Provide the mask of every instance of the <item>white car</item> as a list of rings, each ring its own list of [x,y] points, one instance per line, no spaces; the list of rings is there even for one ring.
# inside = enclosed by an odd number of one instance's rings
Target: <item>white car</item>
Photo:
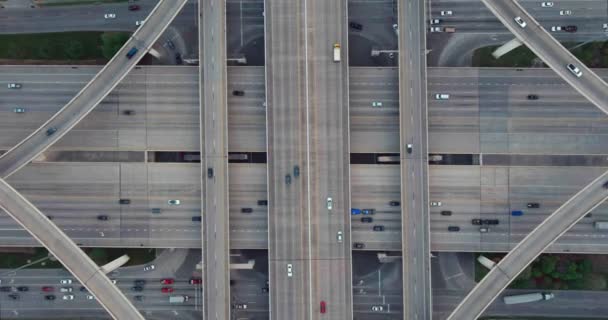
[[[64,295],[62,299],[65,300],[74,300],[74,295]]]
[[[86,298],[88,300],[95,300],[95,297],[91,295],[87,295]]]
[[[441,23],[441,20],[439,19],[430,19],[430,24],[433,25]]]
[[[449,16],[453,15],[453,12],[451,10],[447,10],[445,11],[441,11],[441,16]]]
[[[430,206],[433,207],[438,207],[442,206],[442,202],[438,201],[432,201],[431,203],[430,201]]]
[[[171,199],[173,200],[168,200],[168,205],[180,205],[181,203],[181,201],[177,199]]]
[[[116,284],[117,282],[117,280],[115,279],[111,279],[109,280],[113,283],[111,284]]]
[[[60,290],[60,292],[72,292],[73,290],[73,288],[71,287],[61,287]]]
[[[64,279],[60,281],[60,284],[71,284],[72,282],[72,280],[70,279]]]
[[[382,312],[383,310],[383,306],[379,305],[375,305],[371,307],[371,310],[375,312]]]
[[[383,106],[382,102],[377,101],[373,101],[372,103],[372,107],[381,107]]]
[[[327,200],[327,208],[328,210],[332,210],[333,208],[333,199],[330,197],[328,197]]]
[[[149,265],[143,268],[145,269],[142,270],[147,271],[151,271],[155,269],[155,265],[151,264],[153,265]]]
[[[108,14],[104,14],[104,18],[107,19],[112,19],[116,18],[116,14],[112,13],[106,13]]]
[[[445,93],[439,93],[435,94],[435,99],[438,100],[448,100],[450,97],[450,95]]]
[[[293,268],[292,264],[287,264],[287,275],[288,277],[292,277],[293,275]]]
[[[514,20],[521,28],[525,28],[527,24],[526,23],[521,17],[518,16],[514,18]]]
[[[437,26],[433,27],[432,25],[430,28],[430,32],[433,33],[438,32],[442,32],[442,28]]]
[[[338,231],[337,234],[337,239],[338,243],[342,243],[343,241],[343,233],[342,231]]]
[[[136,26],[140,26],[144,24],[145,20],[140,20],[142,21],[136,21]]]
[[[550,1],[544,1],[541,3],[541,7],[552,7],[554,6],[554,2]]]
[[[399,36],[399,31],[398,24],[393,24],[392,27],[396,35]]]
[[[608,23],[604,23],[603,25],[603,29],[608,29]]]
[[[561,26],[552,26],[551,29],[551,31],[555,32],[560,31],[562,30]]]
[[[582,71],[577,67],[572,64],[568,64],[567,67],[568,70],[576,76],[579,77],[583,76],[582,75]]]
[[[560,10],[559,14],[562,16],[568,16],[572,15],[572,11],[570,10]]]
[[[19,89],[23,86],[19,83],[9,83],[8,86],[9,89]]]
[[[479,230],[480,233],[485,233],[489,232],[489,228],[485,227],[480,227]]]

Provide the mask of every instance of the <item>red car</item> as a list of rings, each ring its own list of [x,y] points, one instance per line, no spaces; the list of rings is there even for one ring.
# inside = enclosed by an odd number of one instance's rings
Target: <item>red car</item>
[[[190,284],[200,284],[202,283],[202,279],[198,278],[191,278],[190,280]]]
[[[128,10],[132,11],[136,11],[140,9],[140,6],[138,5],[129,5]]]
[[[161,287],[161,292],[164,293],[170,293],[174,292],[174,289],[169,287],[163,287],[162,289]]]
[[[168,278],[166,279],[161,279],[160,283],[163,284],[167,285],[172,284],[174,283],[174,279]]]
[[[54,291],[54,287],[47,286],[43,286],[45,287],[42,287],[42,291],[45,292],[52,292]]]
[[[320,313],[325,314],[326,312],[326,303],[325,301],[321,301],[320,304]]]

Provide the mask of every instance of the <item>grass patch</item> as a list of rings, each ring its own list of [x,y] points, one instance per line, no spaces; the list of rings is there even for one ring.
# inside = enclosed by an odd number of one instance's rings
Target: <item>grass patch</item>
[[[492,46],[480,48],[474,51],[472,61],[473,67],[532,67],[537,56],[525,46],[523,45],[496,59],[494,58],[491,53],[500,46]]]
[[[596,41],[584,45],[571,50],[571,54],[572,53],[588,67],[593,68],[608,68],[608,41]]]
[[[48,251],[44,248],[34,248],[34,253],[21,253],[17,252],[13,253],[2,253],[0,261],[0,268],[7,269],[13,269],[21,267],[27,264],[46,257],[48,256]],[[63,266],[57,261],[48,259],[39,263],[33,264],[28,268],[60,268]]]
[[[31,60],[63,60],[72,61],[102,59],[108,59],[129,39],[129,33],[123,32],[66,32],[64,33],[28,34],[6,35],[0,35],[0,59]]]
[[[85,5],[90,4],[94,5],[96,4],[113,3],[128,2],[128,0],[62,0],[48,1],[48,0],[37,5],[42,6],[55,6],[78,5]]]

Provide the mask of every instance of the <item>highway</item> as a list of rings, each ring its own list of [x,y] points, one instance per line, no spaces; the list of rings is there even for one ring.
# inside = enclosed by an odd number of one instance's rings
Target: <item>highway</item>
[[[167,27],[187,0],[181,0],[177,3],[161,0],[148,17],[148,23],[139,28],[100,72],[71,100],[52,117],[36,130],[6,153],[0,157],[0,176],[5,178],[13,173],[34,159],[51,145],[56,142],[97,106],[117,85],[145,54]],[[134,47],[140,50],[129,60],[124,56]]]
[[[566,49],[543,28],[520,6],[514,0],[504,1],[495,1],[481,0],[501,21],[512,33],[568,83],[572,86],[582,95],[608,115],[608,84],[588,68]],[[567,64],[573,64],[582,71],[582,76],[578,77],[570,72],[566,67]],[[525,28],[520,27],[514,20],[515,17],[521,17],[527,25]]]
[[[144,319],[137,309],[129,302],[125,296],[87,255],[64,233],[57,227],[41,212],[30,202],[4,181],[0,179],[0,207],[29,232],[37,241],[48,249],[67,270],[83,284],[114,319]]]
[[[564,233],[586,214],[595,208],[608,198],[608,189],[602,187],[608,179],[608,172],[605,172],[567,201],[533,230],[494,267],[468,294],[447,319],[476,319],[519,273],[560,236]]]
[[[265,70],[267,107],[266,111],[267,129],[268,234],[269,260],[270,312],[271,319],[289,319],[300,320],[309,319],[319,302],[311,300],[313,293],[312,263],[311,259],[312,249],[313,213],[310,201],[311,197],[310,145],[309,118],[310,109],[308,67],[309,50],[308,27],[306,1],[265,0],[265,53],[266,57]],[[299,166],[299,177],[294,174],[294,166]],[[332,47],[327,47],[328,55]]]
[[[307,44],[305,60],[308,74],[307,79],[307,126],[309,131],[308,142],[308,166],[305,170],[308,174],[310,221],[310,229],[311,243],[309,261],[311,268],[311,318],[346,319],[353,319],[352,284],[352,274],[350,210],[349,93],[348,24],[346,0],[336,1],[305,1]],[[340,44],[340,62],[334,60],[333,48],[335,44]],[[325,301],[327,307],[326,315],[320,315],[320,302]],[[332,206],[328,207],[328,198],[331,198]]]
[[[228,129],[228,111],[227,102],[228,88],[226,56],[226,14],[225,1],[221,0],[199,1],[199,54],[200,114],[200,140],[201,160],[200,164],[202,220],[202,244],[204,285],[202,309],[204,320],[221,320],[230,318],[230,288],[229,215],[225,214],[229,212]]]
[[[405,319],[422,320],[431,319],[432,303],[431,299],[429,215],[428,155],[427,102],[426,42],[425,31],[426,9],[424,1],[410,0],[399,2],[398,8],[399,42],[399,84],[400,154],[401,195],[400,200],[402,208],[401,214],[402,246],[403,257],[407,257],[402,264],[403,275],[403,315]]]

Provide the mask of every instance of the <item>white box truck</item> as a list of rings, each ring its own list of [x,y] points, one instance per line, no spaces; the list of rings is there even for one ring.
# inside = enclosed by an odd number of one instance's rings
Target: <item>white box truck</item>
[[[178,296],[170,296],[169,299],[169,303],[172,304],[179,304],[184,303],[184,302],[189,300],[189,297],[187,296],[180,295]]]
[[[543,293],[537,292],[539,293],[532,293],[516,295],[508,296],[503,296],[503,300],[505,304],[515,304],[526,303],[544,300],[549,300],[555,297],[553,293],[547,293],[541,292]]]
[[[594,223],[594,227],[599,230],[608,230],[608,221],[597,221]]]
[[[333,61],[336,62],[340,62],[341,58],[341,53],[340,44],[336,43],[335,43],[333,47]]]

